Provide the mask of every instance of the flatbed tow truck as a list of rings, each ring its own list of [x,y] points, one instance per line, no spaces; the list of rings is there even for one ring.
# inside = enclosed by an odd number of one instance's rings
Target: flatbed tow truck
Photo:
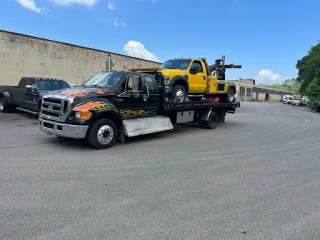
[[[191,122],[200,124],[201,128],[214,129],[219,121],[224,124],[226,113],[235,113],[235,103],[222,103],[215,99],[204,99],[201,101],[187,101],[176,103],[169,98],[166,89],[164,81],[164,75],[160,72],[151,70],[143,72],[132,72],[128,71],[116,72],[103,71],[94,75],[80,86],[72,88],[61,90],[45,95],[42,99],[41,111],[39,115],[39,129],[44,132],[62,137],[80,139],[86,138],[90,145],[97,149],[104,149],[112,146],[116,141],[125,142],[125,137],[130,137],[164,131],[173,129],[173,124],[178,124]]]

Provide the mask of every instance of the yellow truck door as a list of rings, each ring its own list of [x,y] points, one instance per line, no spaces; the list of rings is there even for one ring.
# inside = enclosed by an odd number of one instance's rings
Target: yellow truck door
[[[207,76],[205,66],[202,60],[193,60],[188,70],[188,76],[189,90],[189,94],[198,93],[198,94],[205,93],[207,85]],[[197,70],[195,74],[194,70]]]

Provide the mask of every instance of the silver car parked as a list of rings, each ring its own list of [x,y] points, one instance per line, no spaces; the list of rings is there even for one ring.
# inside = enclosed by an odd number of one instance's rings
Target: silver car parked
[[[300,98],[294,98],[291,104],[293,105],[291,106],[302,106],[302,99]]]

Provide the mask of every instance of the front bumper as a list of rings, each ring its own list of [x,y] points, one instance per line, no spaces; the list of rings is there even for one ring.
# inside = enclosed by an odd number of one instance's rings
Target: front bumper
[[[64,124],[50,121],[39,118],[39,128],[41,131],[63,137],[80,139],[81,138],[85,138],[89,126],[87,125],[78,125]]]

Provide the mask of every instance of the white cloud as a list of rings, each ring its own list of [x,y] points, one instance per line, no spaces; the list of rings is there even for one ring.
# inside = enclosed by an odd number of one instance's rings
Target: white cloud
[[[110,0],[108,4],[108,9],[111,10],[115,10],[116,8],[115,9],[115,4],[110,2]]]
[[[265,83],[275,83],[275,82],[280,80],[280,75],[268,69],[264,69],[260,71],[259,72],[257,78],[258,81]]]
[[[108,24],[112,24],[112,22],[104,18],[101,18],[97,21],[105,24],[107,23]]]
[[[37,6],[34,0],[16,0],[21,6],[29,10],[34,11],[38,13],[40,13],[44,11],[44,8],[41,8],[37,7]]]
[[[131,40],[124,46],[123,51],[125,52],[130,56],[144,59],[149,60],[160,62],[158,58],[152,53],[146,50],[143,44],[142,45],[139,41],[135,41]]]
[[[113,21],[114,26],[119,27],[119,23],[118,23],[117,19],[114,18]]]
[[[120,27],[121,24],[124,27],[126,27],[126,25],[124,21],[120,21],[116,18],[112,18],[114,19],[111,21],[106,19],[102,17],[99,19],[98,20],[99,23],[108,24],[112,24],[116,27]]]
[[[83,5],[84,6],[91,7],[98,3],[98,0],[52,0],[55,4],[63,6],[69,6],[73,4]]]

